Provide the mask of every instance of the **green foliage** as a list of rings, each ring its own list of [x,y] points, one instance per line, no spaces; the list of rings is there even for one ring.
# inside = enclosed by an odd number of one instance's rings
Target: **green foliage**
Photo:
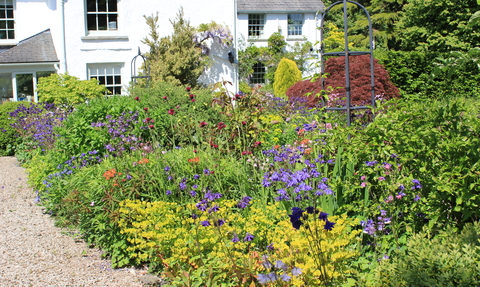
[[[413,95],[422,99],[443,98],[454,98],[460,95],[468,97],[478,97],[480,90],[478,83],[480,80],[480,73],[471,71],[478,71],[478,67],[475,61],[479,56],[478,49],[473,49],[467,52],[442,53],[410,51],[409,52],[399,51],[385,51],[376,53],[376,56],[389,72],[392,81],[401,91],[403,96],[408,96]]]
[[[18,140],[16,136],[17,136],[15,129],[11,125],[16,120],[10,117],[10,112],[13,112],[18,106],[22,104],[22,102],[6,102],[0,106],[0,156],[10,156],[14,154],[16,144]]]
[[[149,46],[150,50],[147,56],[150,62],[150,74],[153,82],[163,81],[180,85],[190,86],[194,87],[198,85],[198,79],[204,70],[208,65],[208,58],[194,42],[194,37],[196,30],[184,16],[183,8],[181,8],[177,14],[176,18],[170,21],[173,27],[173,34],[169,36],[160,38],[157,32],[158,26],[158,15],[144,16],[146,22],[150,29],[149,36],[142,40],[143,43]]]
[[[287,44],[284,37],[278,32],[274,32],[268,39],[268,47],[271,51],[273,53],[281,53],[283,50],[287,45]]]
[[[99,85],[97,79],[84,80],[80,80],[76,77],[65,74],[56,74],[56,73],[46,77],[40,78],[37,87],[38,96],[41,101],[58,104],[65,104],[69,105],[86,102],[88,100],[103,97],[108,91],[105,86]]]
[[[477,286],[480,279],[480,225],[477,221],[476,223],[466,225],[460,233],[454,228],[450,226],[444,231],[433,237],[429,233],[423,232],[412,237],[407,244],[406,248],[396,252],[392,258],[387,260],[383,260],[375,270],[375,278],[373,282],[368,282],[365,286],[466,286]]]
[[[417,50],[435,52],[466,51],[478,45],[480,41],[480,32],[477,25],[468,25],[471,17],[478,9],[478,5],[475,0],[431,0],[427,1],[423,0],[410,0],[404,7],[402,16],[397,25],[399,33],[400,49],[408,51]]]
[[[265,65],[266,69],[265,79],[268,86],[271,87],[275,81],[275,72],[281,60],[284,58],[294,61],[301,72],[307,71],[311,68],[307,65],[307,61],[310,56],[311,43],[307,41],[301,43],[297,42],[293,45],[288,45],[285,41],[283,36],[279,33],[273,33],[268,40],[268,47],[258,47],[253,45],[253,43],[244,49],[239,50],[238,54],[239,60],[239,78],[246,83],[253,72],[253,65],[257,63],[261,63]]]
[[[275,95],[280,97],[285,95],[287,89],[297,82],[301,80],[302,78],[301,72],[294,61],[284,58],[280,62],[274,75],[274,82],[273,86]]]

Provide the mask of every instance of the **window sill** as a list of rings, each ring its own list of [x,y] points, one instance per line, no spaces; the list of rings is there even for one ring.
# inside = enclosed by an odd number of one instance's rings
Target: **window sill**
[[[266,42],[269,40],[266,38],[258,38],[254,37],[256,38],[248,38],[247,41],[250,42]]]
[[[305,38],[305,36],[301,35],[297,35],[295,36],[287,36],[286,40],[289,41],[303,41],[307,40]]]
[[[103,41],[108,40],[123,41],[127,41],[129,40],[128,36],[124,35],[89,35],[87,36],[82,36],[81,39],[83,41],[96,41],[100,40]]]
[[[18,44],[19,43],[15,40],[9,39],[7,40],[0,40],[0,46],[14,46]]]

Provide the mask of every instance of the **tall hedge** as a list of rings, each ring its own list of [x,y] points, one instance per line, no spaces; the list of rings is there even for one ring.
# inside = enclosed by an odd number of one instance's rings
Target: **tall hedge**
[[[274,75],[274,82],[273,86],[275,95],[278,96],[285,96],[287,89],[297,82],[301,81],[302,77],[301,72],[298,68],[295,62],[291,60],[286,58],[282,58],[280,62]]]

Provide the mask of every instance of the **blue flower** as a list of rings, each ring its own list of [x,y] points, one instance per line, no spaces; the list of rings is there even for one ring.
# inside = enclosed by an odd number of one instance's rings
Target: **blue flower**
[[[201,225],[205,227],[210,226],[210,222],[207,220],[203,221],[201,221]]]
[[[332,222],[331,222],[327,220],[325,224],[324,229],[328,231],[331,231],[336,223]]]

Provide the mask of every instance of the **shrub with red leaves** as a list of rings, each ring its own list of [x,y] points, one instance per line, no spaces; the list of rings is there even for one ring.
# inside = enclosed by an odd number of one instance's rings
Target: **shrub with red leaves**
[[[349,61],[351,96],[351,102],[352,106],[371,105],[370,55],[362,55],[360,56],[350,56]],[[345,105],[346,90],[344,88],[346,84],[345,77],[345,56],[330,58],[326,61],[325,73],[329,73],[327,77],[324,81],[324,86],[329,97],[328,106],[334,106]],[[321,98],[315,95],[322,93],[320,78],[315,81],[307,80],[298,82],[289,88],[286,93],[289,99],[295,101],[295,99],[308,97],[307,106],[316,106]],[[376,97],[387,100],[400,97],[399,89],[391,83],[388,72],[382,65],[378,64],[376,58],[374,61],[374,84]],[[334,90],[327,90],[331,86]],[[307,92],[311,94],[306,96]]]

